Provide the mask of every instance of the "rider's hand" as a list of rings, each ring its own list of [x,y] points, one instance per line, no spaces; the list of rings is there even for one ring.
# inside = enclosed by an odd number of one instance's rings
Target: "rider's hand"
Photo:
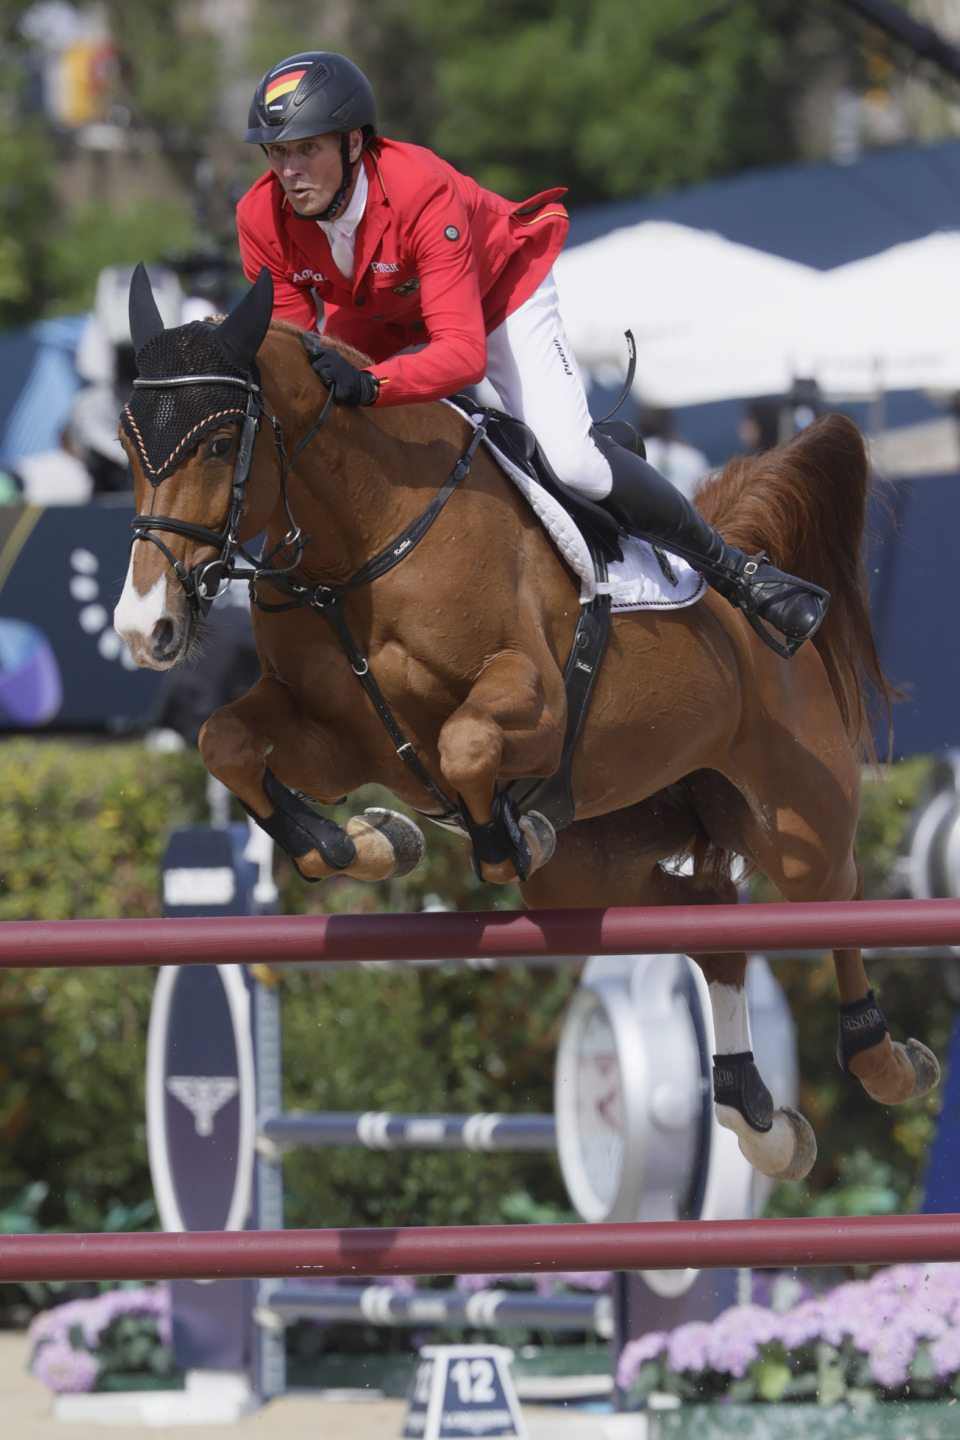
[[[304,333],[303,340],[310,356],[311,365],[325,386],[334,390],[334,401],[340,404],[365,406],[374,403],[379,394],[379,382],[369,371],[358,369],[335,348],[322,345],[317,338]]]

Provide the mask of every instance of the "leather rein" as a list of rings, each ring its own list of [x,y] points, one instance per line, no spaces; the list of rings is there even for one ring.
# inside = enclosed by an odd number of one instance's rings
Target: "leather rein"
[[[382,576],[410,554],[468,473],[475,453],[486,434],[488,420],[484,413],[459,461],[426,509],[396,537],[346,581],[337,586],[307,585],[292,576],[311,537],[303,534],[290,513],[286,485],[294,462],[327,422],[335,399],[335,386],[331,386],[321,413],[287,460],[280,420],[266,411],[258,381],[214,374],[134,380],[135,387],[166,389],[201,384],[228,384],[246,391],[247,399],[232,479],[230,505],[224,525],[220,531],[172,516],[149,513],[133,517],[134,540],[149,541],[158,547],[172,567],[195,613],[205,616],[222,589],[234,579],[248,581],[251,603],[267,613],[310,607],[327,618],[343,646],[352,669],[369,696],[400,757],[447,819],[460,813],[440,789],[401,730],[343,616],[343,600],[349,592]],[[264,416],[270,419],[281,464],[281,495],[289,524],[287,535],[258,559],[250,555],[238,541],[256,437]],[[191,572],[175,557],[157,532],[176,534],[219,549],[219,558],[199,564]],[[269,584],[288,598],[275,604],[262,601],[254,588],[257,583]],[[282,569],[269,563],[284,550],[293,553]],[[241,556],[247,568],[238,565],[237,556]]]

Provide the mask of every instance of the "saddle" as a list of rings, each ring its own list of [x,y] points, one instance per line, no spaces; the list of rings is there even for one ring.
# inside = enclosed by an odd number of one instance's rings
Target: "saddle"
[[[521,421],[500,411],[483,407],[488,420],[486,441],[494,451],[501,451],[505,458],[539,484],[562,505],[584,536],[596,560],[599,556],[605,562],[623,559],[620,541],[625,532],[614,516],[600,505],[569,487],[556,475],[531,428]],[[591,431],[645,458],[645,449],[642,438],[632,425],[622,419],[596,423]],[[469,419],[477,414],[479,406],[468,394],[457,393],[448,400]]]
[[[600,594],[582,607],[564,677],[567,702],[567,720],[559,768],[549,777],[532,777],[511,781],[504,790],[516,814],[539,810],[558,831],[573,822],[575,810],[572,788],[572,769],[576,747],[585,724],[592,693],[608,637],[611,606],[610,594]],[[533,431],[525,423],[500,411],[483,408],[487,423],[486,443],[540,485],[560,503],[583,534],[591,554],[598,582],[606,580],[609,561],[623,559],[620,540],[624,532],[615,518],[601,506],[578,493],[559,479],[546,457]],[[607,421],[596,424],[592,430],[646,458],[643,442],[636,430],[625,421]],[[449,396],[450,402],[470,420],[479,411],[476,402],[467,394]]]

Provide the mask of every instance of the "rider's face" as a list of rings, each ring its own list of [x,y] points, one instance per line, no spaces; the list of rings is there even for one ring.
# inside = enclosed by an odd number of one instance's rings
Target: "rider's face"
[[[268,144],[266,149],[270,167],[276,175],[294,210],[300,215],[308,217],[322,214],[332,201],[342,182],[340,135],[335,132],[304,139]],[[355,161],[362,151],[363,133],[359,129],[350,133],[350,160]],[[347,194],[352,193],[353,184]]]

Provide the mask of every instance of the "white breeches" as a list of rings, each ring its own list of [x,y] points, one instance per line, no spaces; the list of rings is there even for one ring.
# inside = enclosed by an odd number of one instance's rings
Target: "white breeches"
[[[583,380],[565,332],[553,276],[551,271],[531,297],[487,337],[487,378],[497,392],[505,411],[529,425],[558,477],[574,489],[594,500],[602,499],[611,491],[612,481],[609,464],[589,433],[592,425]]]

